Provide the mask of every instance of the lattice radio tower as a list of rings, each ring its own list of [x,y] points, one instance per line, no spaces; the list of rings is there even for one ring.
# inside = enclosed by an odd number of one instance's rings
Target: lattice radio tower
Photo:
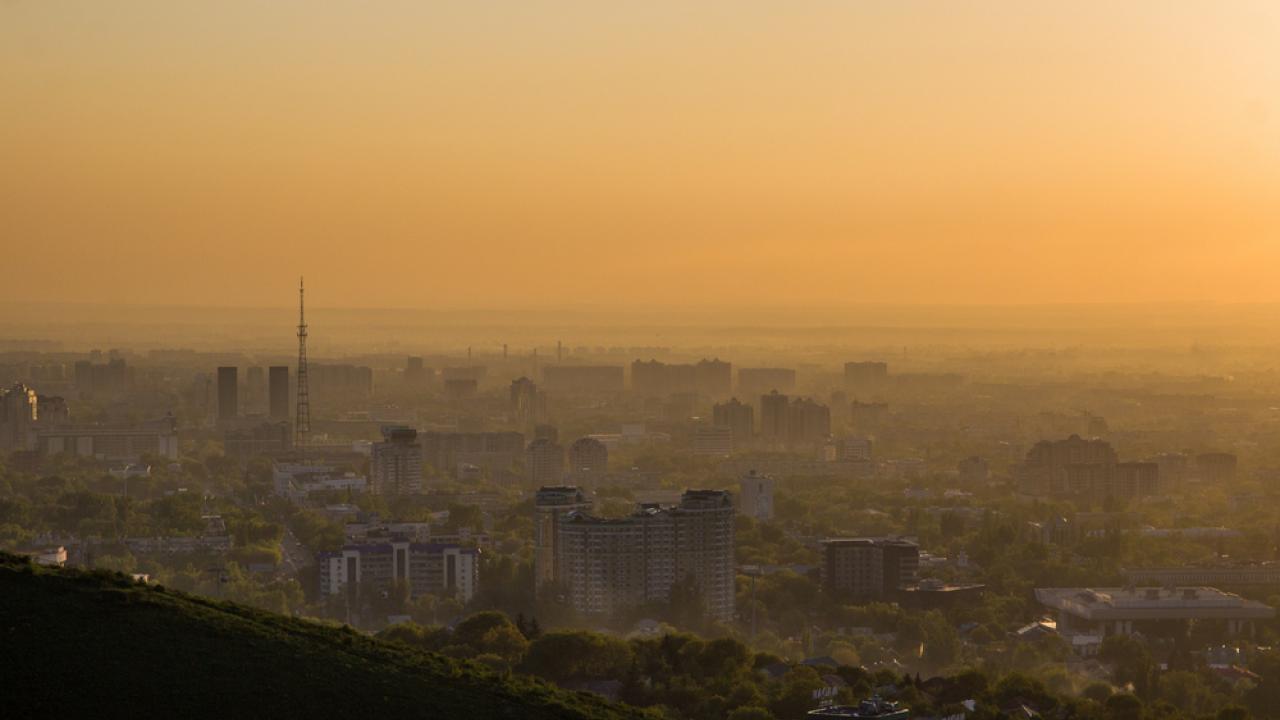
[[[310,428],[309,395],[306,351],[307,325],[305,321],[304,290],[303,280],[300,276],[299,291],[299,323],[297,327],[298,347],[297,386],[295,432],[295,446],[300,452],[305,446],[308,439]]]

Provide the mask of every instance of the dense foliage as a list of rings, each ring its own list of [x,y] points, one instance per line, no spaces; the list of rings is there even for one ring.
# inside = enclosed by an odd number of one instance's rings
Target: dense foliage
[[[602,719],[641,717],[643,713],[590,696],[559,690],[547,683],[524,677],[499,677],[479,665],[374,639],[353,630],[271,614],[233,603],[214,601],[139,583],[116,573],[44,569],[10,555],[0,555],[0,617],[4,640],[0,671],[6,686],[3,713],[6,717],[100,717],[114,708],[134,716],[199,717],[561,718]]]

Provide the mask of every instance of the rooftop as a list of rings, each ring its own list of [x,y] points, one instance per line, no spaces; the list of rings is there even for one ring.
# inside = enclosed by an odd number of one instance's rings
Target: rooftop
[[[1266,604],[1246,599],[1238,595],[1213,588],[1200,586],[1168,588],[1153,587],[1103,588],[1036,588],[1036,599],[1043,605],[1089,620],[1123,619],[1240,618],[1273,618],[1276,611]]]

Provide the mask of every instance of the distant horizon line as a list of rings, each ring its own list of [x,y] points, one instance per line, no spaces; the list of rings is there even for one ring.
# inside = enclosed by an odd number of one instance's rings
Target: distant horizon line
[[[598,303],[530,305],[523,303],[484,305],[415,306],[411,305],[308,305],[309,310],[424,312],[588,312],[599,313],[623,311],[655,312],[700,310],[769,311],[811,310],[819,309],[833,311],[873,308],[920,309],[1051,309],[1086,308],[1090,309],[1129,308],[1134,309],[1176,307],[1257,308],[1280,307],[1280,300],[1254,301],[1203,300],[1075,301],[1031,302],[1010,303],[958,301],[936,302],[862,301],[847,303],[820,302],[752,304],[734,303],[714,304],[695,302],[645,305],[632,303],[602,304]],[[19,307],[65,308],[140,308],[182,310],[253,310],[296,309],[296,304],[224,304],[123,302],[67,300],[8,300],[3,303],[11,309]]]

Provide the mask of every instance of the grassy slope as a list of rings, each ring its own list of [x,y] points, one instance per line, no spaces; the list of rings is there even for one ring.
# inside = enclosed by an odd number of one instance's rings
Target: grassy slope
[[[456,718],[640,718],[641,712],[587,695],[561,691],[539,681],[522,678],[504,679],[470,664],[372,639],[353,631],[280,616],[237,605],[134,584],[123,576],[33,567],[24,560],[0,554],[0,686],[5,687],[0,714],[9,717],[108,717],[123,711],[131,716],[202,717],[291,717]]]

